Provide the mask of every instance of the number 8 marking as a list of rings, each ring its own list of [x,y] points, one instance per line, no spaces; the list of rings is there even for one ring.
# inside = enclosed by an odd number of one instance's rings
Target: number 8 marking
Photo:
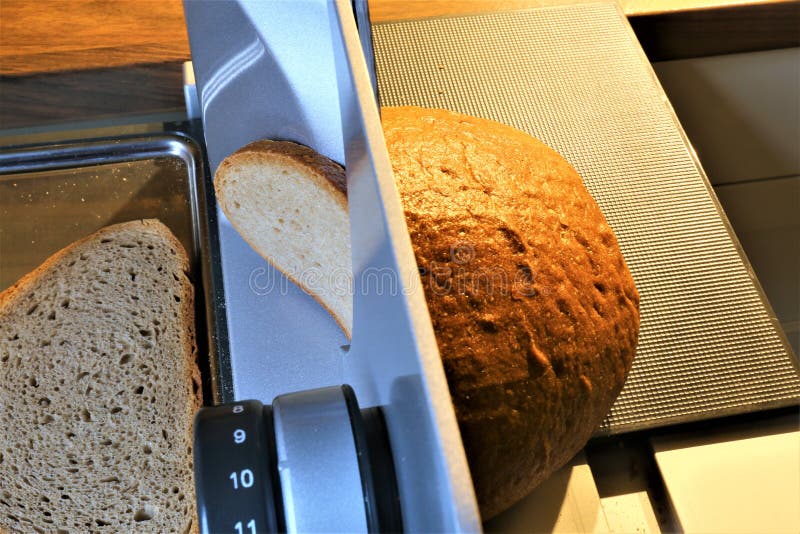
[[[237,414],[243,412],[244,408],[242,405],[235,405],[233,408],[233,413]]]

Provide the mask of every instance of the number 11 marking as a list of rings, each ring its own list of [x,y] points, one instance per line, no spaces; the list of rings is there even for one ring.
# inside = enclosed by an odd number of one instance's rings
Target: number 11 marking
[[[249,520],[246,525],[247,531],[251,534],[256,534],[256,523],[254,519]],[[242,522],[238,521],[234,526],[236,534],[245,534],[245,530],[244,530]]]

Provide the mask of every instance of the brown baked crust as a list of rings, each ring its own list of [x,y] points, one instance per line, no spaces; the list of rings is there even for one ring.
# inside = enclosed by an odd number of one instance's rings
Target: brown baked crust
[[[515,503],[581,449],[607,413],[621,389],[633,359],[639,331],[638,293],[610,227],[576,171],[558,153],[521,131],[494,122],[441,110],[406,107],[381,110],[385,137],[442,358],[483,517],[487,519]]]
[[[289,141],[259,140],[244,146],[232,154],[220,164],[220,168],[239,164],[236,160],[248,154],[254,154],[275,159],[286,165],[298,167],[302,171],[319,176],[321,186],[324,187],[329,184],[338,192],[343,194],[346,202],[347,186],[345,170],[334,161],[303,145]],[[224,174],[218,168],[217,173]]]

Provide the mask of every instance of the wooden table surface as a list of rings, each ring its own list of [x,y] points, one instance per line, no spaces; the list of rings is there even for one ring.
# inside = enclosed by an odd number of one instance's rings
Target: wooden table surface
[[[0,5],[0,75],[28,75],[37,73],[102,68],[187,60],[190,56],[181,0],[1,0]],[[577,0],[458,0],[448,1],[414,0],[370,0],[371,19],[376,22],[459,13],[469,13],[573,3]],[[775,0],[621,0],[620,4],[627,15],[639,16],[726,6],[750,6],[783,3]]]
[[[182,106],[180,63],[191,58],[181,0],[0,0],[0,129],[124,113],[157,112]],[[723,53],[743,49],[775,48],[796,44],[799,40],[800,2],[787,0],[619,0],[651,59],[686,57],[700,53]],[[369,0],[371,19],[376,22],[458,13],[471,13],[581,2],[574,0]]]

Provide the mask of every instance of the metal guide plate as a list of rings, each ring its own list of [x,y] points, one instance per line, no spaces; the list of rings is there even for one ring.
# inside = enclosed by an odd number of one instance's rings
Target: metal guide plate
[[[159,135],[46,145],[37,148],[7,149],[0,150],[0,290],[5,289],[63,247],[108,225],[143,218],[158,218],[175,233],[193,259],[199,257],[198,214],[196,186],[200,154],[188,138],[178,135]]]
[[[576,167],[616,233],[641,295],[641,330],[636,359],[626,385],[600,431],[613,433],[798,403],[800,383],[795,360],[666,97],[622,13],[613,4],[605,3],[377,24],[372,26],[380,105],[415,105],[448,109],[501,122],[531,133],[561,153]]]

